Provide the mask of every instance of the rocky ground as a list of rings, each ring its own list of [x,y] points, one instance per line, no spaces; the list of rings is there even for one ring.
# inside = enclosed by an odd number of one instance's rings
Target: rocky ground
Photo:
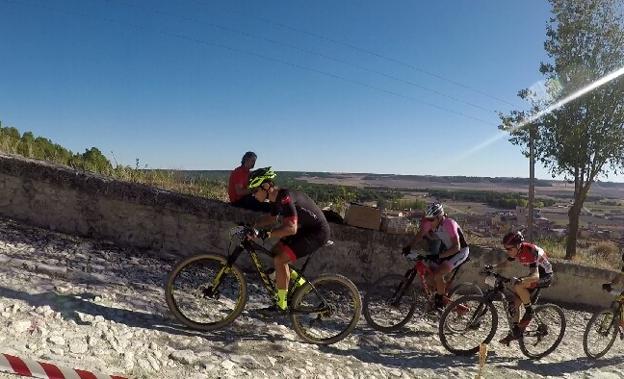
[[[401,333],[381,334],[368,328],[363,319],[353,335],[332,346],[319,346],[303,343],[291,329],[287,319],[268,322],[248,310],[231,326],[220,332],[199,333],[183,328],[171,318],[164,300],[163,282],[174,259],[117,247],[112,244],[74,237],[30,227],[5,219],[0,219],[0,328],[0,352],[72,367],[137,378],[222,378],[247,377],[330,378],[443,377],[474,378],[477,371],[477,357],[452,357],[439,343],[435,323],[429,320],[414,321]],[[515,345],[505,348],[492,343],[483,377],[624,377],[623,341],[619,341],[605,358],[594,362],[584,358],[581,339],[589,314],[566,309],[568,328],[563,342],[553,354],[537,362],[526,360]],[[252,296],[248,309],[257,308],[256,299]],[[498,340],[505,331],[499,329]]]

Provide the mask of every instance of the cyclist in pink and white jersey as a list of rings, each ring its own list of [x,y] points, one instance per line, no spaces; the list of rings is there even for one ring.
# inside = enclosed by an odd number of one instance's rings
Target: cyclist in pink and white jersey
[[[469,248],[461,228],[456,221],[445,214],[442,204],[438,202],[434,202],[427,208],[425,216],[427,220],[431,222],[431,227],[434,238],[441,241],[442,245],[438,256],[438,260],[433,266],[434,280],[436,285],[435,306],[438,309],[443,307],[443,297],[445,294],[446,285],[444,277],[450,272],[464,262],[465,262],[469,254]]]

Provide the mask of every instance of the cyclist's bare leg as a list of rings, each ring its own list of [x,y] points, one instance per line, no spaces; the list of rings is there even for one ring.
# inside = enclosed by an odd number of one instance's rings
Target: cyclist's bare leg
[[[290,276],[290,272],[288,264],[291,260],[293,253],[288,246],[279,243],[274,246],[274,265],[276,276],[277,297],[276,301],[277,309],[286,310],[287,306],[287,299],[288,287]]]
[[[446,284],[444,279],[445,275],[449,273],[452,270],[447,263],[442,263],[434,272],[434,279],[436,287],[436,294],[443,296],[446,294]]]
[[[525,278],[522,283],[519,283],[514,286],[514,290],[522,302],[522,303],[526,305],[530,304],[530,294],[529,289],[532,289],[539,280],[539,278]]]
[[[290,278],[289,262],[291,261],[290,256],[282,249],[280,244],[277,244],[273,249],[274,256],[273,258],[276,275],[276,285],[278,289],[284,290],[288,290],[288,286]]]
[[[513,297],[513,301],[512,308],[513,306],[512,320],[510,321],[516,325],[518,324],[520,320],[519,311],[520,305],[522,304],[522,300],[517,295]]]

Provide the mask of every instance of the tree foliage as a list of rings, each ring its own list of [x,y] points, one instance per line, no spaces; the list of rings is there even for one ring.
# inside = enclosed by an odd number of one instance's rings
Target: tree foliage
[[[624,171],[624,76],[620,76],[584,94],[574,97],[580,91],[600,79],[624,67],[624,26],[621,3],[616,0],[551,0],[552,14],[547,27],[545,49],[550,61],[541,63],[540,70],[547,81],[542,96],[534,89],[522,89],[518,95],[530,104],[529,110],[511,112],[501,116],[503,123],[501,128],[510,132],[510,141],[514,144],[523,146],[523,153],[527,155],[529,136],[533,132],[536,157],[554,176],[561,175],[575,183],[574,203],[569,211],[569,235],[566,250],[566,258],[570,259],[575,256],[580,213],[592,183],[601,176]],[[568,102],[542,115],[543,111],[562,99],[571,98]]]

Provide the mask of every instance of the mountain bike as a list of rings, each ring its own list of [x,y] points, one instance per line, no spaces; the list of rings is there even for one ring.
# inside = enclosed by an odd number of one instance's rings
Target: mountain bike
[[[482,343],[488,344],[496,333],[498,325],[498,312],[493,301],[502,301],[509,325],[512,326],[513,298],[516,294],[506,285],[515,279],[505,277],[495,272],[491,266],[486,266],[481,274],[485,275],[485,282],[490,288],[481,296],[470,295],[460,297],[449,304],[444,311],[440,319],[438,333],[443,346],[449,351],[458,355],[467,355],[476,353]],[[533,306],[534,314],[518,341],[520,349],[524,355],[531,359],[539,359],[549,354],[557,348],[563,338],[566,327],[565,316],[561,308],[553,304],[542,304]],[[532,289],[531,298],[531,304],[535,304],[538,300],[542,287]],[[461,313],[454,311],[459,307],[467,307],[470,311]]]
[[[604,309],[594,314],[589,321],[586,327],[583,338],[583,347],[586,355],[590,358],[597,359],[605,355],[613,345],[617,335],[620,334],[620,339],[624,339],[624,318],[622,314],[624,311],[624,292],[612,293],[615,297],[609,308]]]
[[[248,287],[246,279],[236,262],[243,252],[248,252],[252,262],[271,301],[275,298],[277,291],[276,285],[265,270],[259,257],[258,252],[273,258],[273,252],[254,241],[257,231],[249,226],[238,226],[230,229],[230,242],[227,256],[215,254],[201,254],[190,256],[178,262],[168,276],[166,283],[165,296],[170,310],[179,321],[191,328],[206,331],[222,328],[230,324],[241,314],[248,300]],[[313,253],[306,260],[301,270],[297,270],[298,277],[296,283],[290,282],[287,298],[288,313],[295,331],[306,342],[318,344],[332,344],[345,338],[352,332],[359,320],[361,311],[361,299],[357,287],[346,277],[335,274],[326,274],[310,280],[303,275]]]
[[[428,283],[432,278],[433,272],[426,262],[435,259],[423,252],[417,252],[414,266],[403,275],[393,274],[386,275],[373,284],[367,291],[364,298],[363,314],[370,327],[383,332],[391,332],[399,329],[409,322],[417,311],[419,318],[434,308],[435,286]],[[481,295],[483,291],[474,283],[462,283],[453,287],[452,282],[462,266],[471,259],[468,258],[450,273],[451,277],[447,282],[448,295],[443,299],[446,304],[455,294],[472,294]]]

